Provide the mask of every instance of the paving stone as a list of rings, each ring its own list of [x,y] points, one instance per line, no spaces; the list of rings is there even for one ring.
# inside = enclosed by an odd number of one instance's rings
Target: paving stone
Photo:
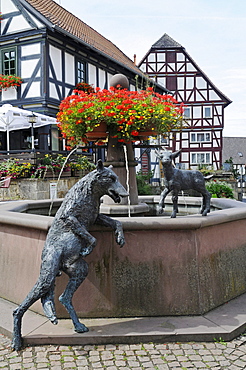
[[[181,362],[182,367],[189,369],[190,368],[194,368],[194,366],[192,362],[188,361],[186,362]]]
[[[244,369],[245,369],[246,365],[246,362],[244,361],[242,361],[239,359],[235,361],[234,364],[235,365],[240,367]]]
[[[144,350],[139,350],[135,351],[135,354],[138,356],[145,356],[146,355],[146,351]]]
[[[220,343],[191,343],[139,344],[127,345],[123,344],[115,345],[93,346],[89,345],[83,346],[47,346],[29,347],[20,352],[11,352],[10,342],[4,336],[0,335],[0,369],[3,370],[66,370],[70,369],[83,370],[123,370],[127,369],[138,370],[174,370],[193,369],[204,370],[209,368],[211,370],[239,370],[246,369],[246,350],[245,335],[243,340],[238,339],[224,344]]]
[[[129,349],[132,350],[141,350],[142,346],[143,345],[137,344],[131,344],[130,346],[129,344]]]
[[[204,368],[205,364],[201,361],[197,361],[193,362],[193,363],[196,369],[197,367],[197,369],[200,368],[198,369],[203,368]]]
[[[114,361],[110,360],[105,360],[107,361],[102,361],[103,366],[109,367],[110,366],[114,366]]]
[[[108,360],[113,358],[114,356],[114,354],[112,352],[108,351],[103,351],[105,352],[101,353],[101,359],[104,360]]]
[[[118,348],[116,346],[111,344],[107,344],[106,346],[105,344],[105,350],[115,350]]]
[[[175,361],[170,363],[167,365],[171,368],[175,368],[180,367],[180,366],[179,362]]]
[[[86,359],[79,359],[75,361],[77,366],[84,366],[88,365],[88,360]]]
[[[89,361],[94,363],[95,362],[99,362],[100,361],[100,357],[98,356],[90,356],[88,357]]]
[[[149,361],[150,362],[145,362],[141,364],[142,367],[146,369],[147,368],[154,368],[154,367],[153,363]]]
[[[144,362],[148,362],[149,361],[149,357],[147,356],[138,356],[138,361],[142,363]]]

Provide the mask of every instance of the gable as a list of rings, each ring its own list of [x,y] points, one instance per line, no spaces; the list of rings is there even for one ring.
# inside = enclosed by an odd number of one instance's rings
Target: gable
[[[186,104],[212,102],[222,102],[226,105],[231,102],[212,82],[207,76],[199,67],[185,50],[185,48],[180,45],[168,36],[165,34],[161,39],[156,42],[142,60],[139,65],[142,71],[150,76],[155,78],[157,82],[165,86],[168,90],[172,91],[178,101],[182,101]]]
[[[90,48],[105,57],[109,58],[115,62],[119,63],[133,72],[142,76],[143,74],[130,58],[125,55],[116,45],[89,26],[77,17],[68,11],[56,2],[52,0],[18,0],[20,4],[22,4],[24,8],[34,14],[46,24],[49,28],[62,34],[73,38],[82,45]]]
[[[1,36],[8,35],[21,32],[44,27],[44,25],[35,17],[28,11],[23,8],[17,0],[1,0],[1,8],[3,16],[1,23]]]

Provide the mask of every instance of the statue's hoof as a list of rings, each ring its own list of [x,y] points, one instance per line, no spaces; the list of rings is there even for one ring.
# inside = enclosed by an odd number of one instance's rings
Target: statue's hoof
[[[81,325],[77,325],[75,328],[75,331],[78,333],[82,333],[87,332],[90,330],[83,324],[79,324]]]
[[[20,351],[22,347],[22,339],[13,338],[11,345],[12,350],[15,351],[13,350],[17,351]]]

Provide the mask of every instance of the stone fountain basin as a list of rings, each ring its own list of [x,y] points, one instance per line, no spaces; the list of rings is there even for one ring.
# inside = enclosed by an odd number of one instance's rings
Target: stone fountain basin
[[[98,241],[96,248],[86,259],[89,265],[89,276],[74,295],[73,303],[80,317],[107,317],[185,315],[200,315],[246,292],[246,204],[234,200],[224,199],[212,199],[212,211],[206,218],[198,214],[193,214],[172,219],[168,217],[120,217],[125,231],[126,245],[121,249],[115,242],[113,232],[109,229],[101,227],[93,227],[91,231]],[[1,274],[0,297],[18,304],[22,301],[33,286],[39,274],[42,248],[53,217],[44,216],[51,202],[50,201],[19,201],[0,204],[0,268]],[[58,296],[62,293],[68,280],[65,274],[57,278],[56,291],[56,306],[58,317],[62,318],[69,317],[58,300]],[[187,198],[183,204],[184,209],[188,207],[196,213],[201,203],[201,198]],[[158,203],[158,197],[141,197],[140,200],[152,205]],[[41,306],[38,301],[31,307],[34,311],[43,314]],[[54,200],[54,210],[59,207],[61,200]]]

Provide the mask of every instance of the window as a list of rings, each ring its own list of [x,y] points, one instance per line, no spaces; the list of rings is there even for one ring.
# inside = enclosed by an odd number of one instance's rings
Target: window
[[[189,107],[187,108],[188,107],[184,108],[184,111],[183,116],[185,119],[190,118],[191,118],[191,111]]]
[[[161,136],[161,145],[164,146],[169,146],[170,141],[169,137],[167,137]]]
[[[85,62],[79,61],[77,63],[77,82],[86,82],[85,66]]]
[[[204,107],[204,118],[211,118],[211,107]]]
[[[1,51],[1,59],[2,63],[1,64],[2,74],[5,75],[16,75],[17,73],[17,65],[16,50],[15,48],[11,48],[9,49],[5,49]]]
[[[191,163],[194,164],[211,164],[211,153],[192,153],[191,156]]]
[[[211,133],[209,132],[205,133],[192,133],[191,136],[191,142],[210,142],[211,140]]]

